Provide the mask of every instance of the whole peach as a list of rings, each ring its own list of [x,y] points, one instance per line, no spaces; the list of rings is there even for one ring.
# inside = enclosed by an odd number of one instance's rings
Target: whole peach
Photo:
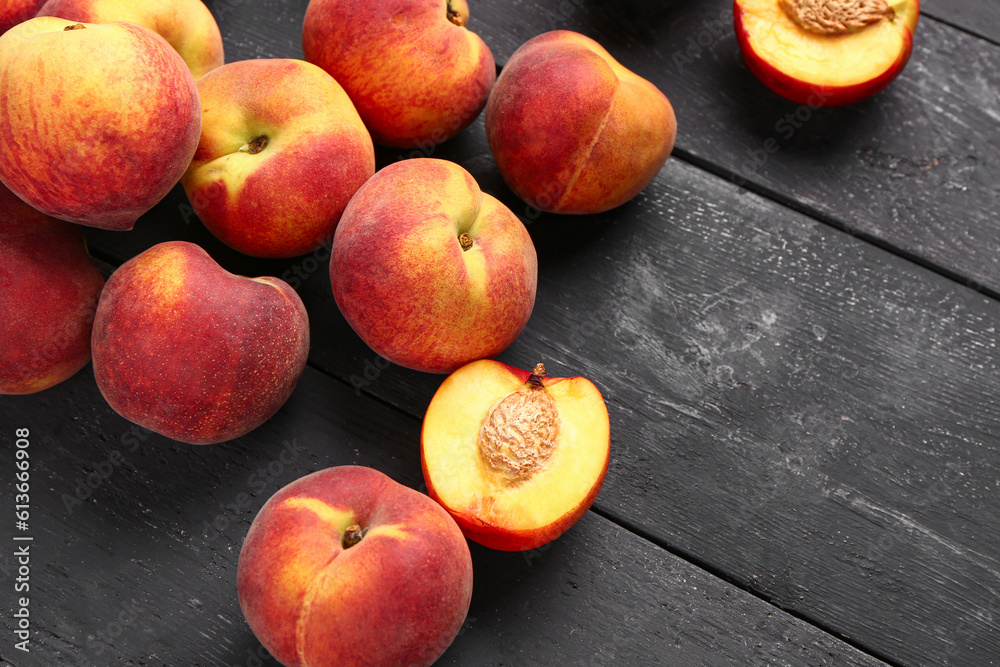
[[[308,317],[300,298],[286,283],[274,277],[248,278],[226,272],[199,245],[178,241],[158,244],[121,265],[108,280],[97,307],[92,340],[95,375],[99,389],[113,409],[127,419],[156,432],[186,443],[207,444],[242,436],[271,417],[290,396],[305,366],[309,345]]]
[[[482,192],[473,177],[455,162],[419,157],[394,163],[377,172],[351,199],[334,236],[330,266],[332,289],[340,310],[359,336],[377,353],[392,362],[420,371],[445,373],[470,361],[497,355],[515,340],[529,319],[534,303],[537,281],[537,258],[530,235],[517,217],[495,198]]]
[[[522,45],[509,59],[496,83],[487,104],[485,121],[488,142],[505,182],[522,200],[540,210],[561,213],[597,213],[619,206],[638,194],[659,172],[673,148],[676,135],[676,119],[670,102],[654,85],[619,64],[603,47],[593,40],[575,32],[560,30],[541,34]]]
[[[82,230],[79,226],[52,218],[34,210],[0,184],[0,314],[0,389],[0,394],[26,394],[40,391],[69,378],[89,362],[91,357],[91,329],[98,300],[104,281],[87,252]]]
[[[311,0],[306,11],[303,30],[303,47],[306,60],[322,67],[342,85],[353,101],[376,143],[396,147],[427,147],[453,137],[473,122],[483,109],[496,76],[492,53],[480,37],[466,28],[469,12],[466,0]]]
[[[290,483],[267,501],[252,524],[240,553],[237,575],[239,601],[246,620],[265,648],[286,667],[349,667],[395,665],[427,667],[449,647],[466,618],[472,594],[472,563],[468,545],[454,520],[436,502],[371,468],[343,466],[318,471]]]
[[[201,141],[182,183],[196,213],[214,235],[238,251],[258,257],[289,257],[307,253],[331,241],[337,224],[351,196],[376,170],[372,139],[344,90],[325,71],[305,61],[289,59],[257,59],[230,63],[206,75],[197,82],[203,110]]]
[[[39,8],[46,0],[0,0],[0,36],[12,27],[35,16]]]
[[[117,21],[128,21],[148,28],[158,33],[180,54],[196,79],[213,69],[222,65],[224,61],[224,50],[220,31],[210,11],[201,0],[105,0],[48,0],[38,11],[37,16],[51,16],[84,23],[103,23]]]
[[[201,112],[195,81],[180,55],[155,32],[131,23],[82,24],[51,17],[38,17],[20,24],[0,36],[0,181],[33,207],[56,218],[107,229],[130,230],[138,217],[158,202],[177,184],[194,154],[200,133]]]

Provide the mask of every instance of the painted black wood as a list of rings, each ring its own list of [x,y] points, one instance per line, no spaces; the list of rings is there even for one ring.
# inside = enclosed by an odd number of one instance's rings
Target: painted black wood
[[[10,452],[14,428],[30,428],[31,480],[30,555],[31,652],[25,655],[12,648],[10,615],[4,613],[0,661],[22,667],[137,665],[216,667],[276,665],[256,640],[241,615],[236,598],[236,565],[243,537],[261,504],[284,484],[329,465],[359,464],[373,467],[419,489],[419,421],[369,399],[354,396],[345,385],[309,368],[292,398],[271,421],[244,438],[217,446],[187,446],[142,430],[114,414],[103,401],[89,367],[58,387],[33,397],[5,397],[0,403],[4,450]],[[793,664],[874,667],[883,664],[592,513],[558,542],[530,552],[506,553],[473,547],[475,579],[473,604],[460,635],[438,665],[619,665],[640,660],[648,664],[705,665]],[[9,591],[16,575],[6,557],[0,579]],[[4,475],[3,498],[13,498],[12,475]],[[6,521],[2,534],[10,546],[14,527]]]
[[[640,199],[609,215],[578,218],[543,216],[529,226],[539,251],[540,279],[537,307],[523,336],[500,358],[523,368],[543,360],[553,374],[582,374],[594,380],[605,394],[612,417],[613,465],[596,506],[605,515],[705,566],[778,605],[854,641],[875,655],[902,664],[991,665],[1000,653],[997,610],[1000,604],[1000,521],[992,509],[999,469],[996,346],[997,302],[838,231],[776,205],[680,161],[671,161]],[[419,418],[441,378],[390,366],[358,340],[338,312],[330,292],[325,263],[308,257],[268,266],[275,275],[310,275],[299,287],[313,319],[312,363],[351,385]],[[485,152],[481,123],[466,137],[439,150],[469,167],[486,189],[505,194]],[[198,240],[234,271],[262,266],[178,225],[172,232]],[[139,236],[97,232],[100,247]]]
[[[675,158],[640,199],[604,216],[537,219],[504,188],[486,148],[480,120],[468,133],[426,154],[457,160],[528,222],[540,252],[539,306],[525,334],[502,358],[523,367],[544,359],[556,373],[584,373],[603,388],[611,406],[616,449],[611,473],[597,506],[601,512],[758,594],[899,664],[994,665],[1000,650],[996,628],[999,525],[986,504],[997,475],[994,331],[996,302],[738,188]],[[313,317],[313,363],[358,389],[419,417],[440,379],[389,366],[356,339],[337,311],[328,287],[324,252],[286,262],[264,263],[242,257],[215,243],[193,219],[184,226],[183,194],[175,193],[135,235],[92,233],[96,249],[119,261],[157,240],[182,236],[200,241],[231,270],[281,275],[298,284]],[[829,161],[847,175],[854,164],[837,153]],[[382,150],[379,164],[410,155],[406,152]],[[504,27],[517,43],[525,22]],[[972,200],[965,218],[986,215]],[[711,133],[712,127],[697,125],[692,134]]]
[[[954,1],[948,0],[921,0],[921,11],[925,14],[996,43],[1000,43],[1000,4],[993,2],[981,2],[965,0]]]
[[[505,0],[475,2],[470,26],[482,34],[501,64],[528,38],[551,29],[573,29],[595,38],[627,67],[658,85],[676,108],[679,132],[675,154],[787,205],[883,244],[995,294],[1000,292],[1000,223],[994,211],[1000,190],[1000,47],[926,17],[918,25],[913,56],[903,73],[886,91],[859,104],[835,109],[816,109],[791,103],[768,91],[743,64],[733,30],[731,0],[659,3],[630,0],[615,2],[526,2],[513,11]]]
[[[675,664],[868,664],[832,637],[843,638],[895,664],[994,665],[1000,658],[1000,526],[995,511],[998,471],[995,331],[997,302],[779,205],[786,204],[841,224],[804,194],[812,169],[850,181],[859,165],[829,137],[834,128],[863,126],[855,136],[883,140],[885,93],[864,110],[817,115],[779,153],[796,159],[744,184],[772,198],[768,202],[712,174],[731,174],[719,154],[736,153],[768,134],[768,116],[782,106],[747,87],[738,57],[725,55],[721,37],[682,72],[671,73],[680,94],[663,85],[681,116],[681,150],[645,194],[613,213],[581,218],[534,217],[504,188],[485,146],[481,120],[467,133],[428,154],[457,160],[528,222],[540,256],[539,303],[524,336],[501,358],[522,367],[544,359],[553,373],[587,374],[603,389],[612,415],[613,466],[594,513],[545,553],[513,555],[476,550],[477,595],[469,627],[446,657],[455,664],[559,664],[561,654],[612,664],[682,647]],[[423,409],[441,378],[386,365],[351,333],[330,296],[325,252],[281,262],[256,261],[225,249],[204,231],[177,189],[130,233],[87,232],[95,254],[117,264],[159,240],[185,238],[200,242],[231,271],[282,276],[297,286],[309,306],[314,336],[309,377],[280,416],[247,439],[203,451],[157,440],[171,456],[137,454],[144,466],[105,489],[109,515],[53,528],[49,540],[79,557],[79,566],[53,557],[50,565],[66,579],[111,554],[115,579],[93,577],[57,601],[102,602],[104,625],[88,622],[83,603],[48,640],[71,656],[96,651],[86,643],[138,597],[146,568],[168,576],[156,595],[178,603],[193,589],[202,608],[225,608],[220,618],[167,605],[108,645],[136,648],[137,664],[172,664],[163,652],[179,644],[216,648],[205,665],[247,660],[255,645],[239,617],[231,589],[237,546],[254,512],[248,510],[226,530],[227,549],[210,550],[212,565],[174,556],[175,541],[197,544],[200,512],[236,497],[256,461],[272,461],[286,433],[318,434],[323,443],[346,430],[359,451],[331,449],[330,460],[371,462],[410,484],[419,484],[413,441]],[[672,44],[684,44],[712,3],[665,5],[660,22],[640,5],[570,3],[555,7],[563,25],[608,39],[624,64],[651,79],[671,53],[647,38],[666,29]],[[7,414],[52,419],[68,443],[50,466],[55,490],[102,462],[82,455],[87,447],[112,448],[122,423],[91,392],[85,374]],[[305,3],[215,1],[230,58],[301,55],[297,34]],[[690,567],[655,545],[660,545],[831,633],[794,635],[803,625],[772,607],[775,626],[764,621],[766,609],[730,585],[708,595],[684,632],[671,633],[659,602],[663,581],[678,581]],[[962,115],[979,98],[969,93],[967,71],[985,73],[991,50],[963,50],[966,72],[950,72],[932,53],[908,87],[938,93],[961,83],[945,110],[981,129],[986,125]],[[518,15],[483,2],[473,6],[473,25],[502,57],[495,38],[514,46],[534,34],[530,17],[550,17],[536,5],[518,5]],[[993,269],[973,247],[989,205],[980,190],[949,203],[962,237],[945,256]],[[970,141],[978,161],[963,173],[948,162],[944,168],[990,188],[992,134],[975,141],[955,129]],[[875,184],[925,206],[912,184],[928,177],[917,169]],[[975,39],[945,26],[925,21],[944,36],[949,58]],[[711,108],[721,93],[730,105],[721,115],[745,124],[728,140]],[[153,458],[159,466],[151,486],[160,503],[134,506]],[[578,626],[601,638],[578,654],[564,653],[577,642]],[[141,540],[117,525],[132,511],[142,514]],[[917,149],[890,127],[886,145]],[[602,624],[579,625],[595,604]],[[139,554],[122,558],[115,541],[125,542]],[[409,155],[383,149],[380,164]],[[793,638],[782,651],[779,629],[787,626]],[[809,151],[826,151],[826,163],[817,167]],[[209,636],[179,634],[193,623]],[[511,578],[483,578],[508,566]],[[755,611],[740,625],[743,603]],[[762,652],[738,653],[741,641]],[[609,578],[608,588],[580,586]],[[689,616],[681,602],[666,607]],[[226,480],[209,479],[214,466]]]

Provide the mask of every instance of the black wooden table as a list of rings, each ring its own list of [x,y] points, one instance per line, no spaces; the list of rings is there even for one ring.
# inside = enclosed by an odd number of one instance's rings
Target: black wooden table
[[[767,91],[742,64],[733,32],[731,0],[474,0],[470,25],[491,46],[500,67],[520,43],[543,31],[564,27],[595,37],[627,67],[656,83],[673,102],[680,126],[676,150],[656,180],[635,200],[607,214],[584,217],[532,216],[502,183],[487,147],[482,119],[453,141],[418,154],[456,160],[526,221],[539,254],[538,302],[525,332],[500,359],[523,368],[543,360],[552,375],[586,375],[600,387],[609,405],[612,433],[611,469],[594,509],[558,541],[535,551],[509,554],[472,546],[476,576],[472,608],[462,632],[440,662],[445,665],[1000,665],[1000,422],[997,332],[1000,316],[1000,2],[925,0],[911,63],[886,92],[849,108],[804,111]],[[236,562],[244,535],[261,504],[280,487],[310,471],[347,462],[371,466],[420,489],[419,432],[423,411],[442,378],[390,366],[363,344],[341,317],[330,292],[326,250],[288,261],[256,261],[223,247],[200,225],[179,187],[127,234],[87,230],[90,247],[105,273],[154,243],[175,238],[196,241],[231,272],[283,277],[297,287],[312,320],[310,364],[289,403],[267,424],[237,441],[206,447],[185,446],[134,427],[105,405],[89,367],[62,385],[33,396],[0,398],[5,518],[0,524],[3,627],[0,658],[15,665],[256,666],[273,664],[242,619],[236,597]],[[227,60],[301,56],[300,30],[307,0],[210,0],[225,39]],[[30,428],[32,473],[31,653],[14,651],[13,433]],[[412,154],[379,149],[379,167]],[[782,118],[799,113],[793,133],[776,129]]]

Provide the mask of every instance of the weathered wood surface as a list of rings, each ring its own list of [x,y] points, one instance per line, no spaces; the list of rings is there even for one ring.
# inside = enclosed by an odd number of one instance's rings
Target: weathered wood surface
[[[452,664],[564,664],[559,656],[579,656],[578,664],[613,664],[668,655],[678,664],[866,664],[845,642],[896,665],[1000,665],[1000,522],[995,509],[1000,490],[996,350],[997,302],[960,283],[993,289],[995,215],[997,135],[984,120],[995,107],[972,107],[994,95],[996,48],[932,19],[919,28],[943,38],[923,47],[890,91],[855,109],[817,113],[751,178],[730,182],[746,149],[766,139],[786,109],[743,68],[730,35],[720,37],[680,72],[663,65],[725,3],[564,3],[558,7],[481,1],[473,5],[473,22],[502,62],[518,44],[545,28],[570,27],[602,39],[626,65],[660,84],[679,110],[679,151],[649,189],[635,201],[606,215],[575,218],[533,215],[505,189],[485,145],[481,119],[466,134],[426,154],[459,161],[528,223],[540,255],[539,301],[527,330],[502,359],[523,367],[543,359],[554,374],[587,374],[606,394],[612,419],[612,466],[596,511],[548,552],[512,557],[476,549],[477,595],[469,627],[447,655]],[[355,447],[311,464],[369,460],[411,485],[419,483],[414,451],[390,425],[412,434],[440,378],[387,365],[349,330],[330,295],[325,252],[277,263],[241,257],[209,237],[176,190],[130,233],[87,232],[95,254],[115,265],[161,239],[195,239],[232,271],[283,276],[298,288],[309,308],[314,339],[308,378],[276,421],[243,441],[265,443],[261,454],[234,443],[194,454],[229,473],[217,481],[194,469],[188,448],[167,443],[155,481],[175,471],[221,487],[196,493],[175,515],[162,507],[133,508],[165,531],[196,530],[200,497],[217,506],[236,494],[253,461],[271,461],[284,432],[343,433],[326,423],[350,416]],[[210,660],[237,660],[255,647],[230,591],[237,548],[254,512],[248,509],[229,531],[197,587],[202,604],[224,608],[218,629],[177,641],[162,613],[163,628],[121,638],[149,663],[191,637],[192,652],[237,636]],[[306,2],[211,2],[226,38],[228,59],[302,55],[297,35]],[[77,419],[59,390],[37,404],[39,416],[63,411],[79,431],[68,451],[95,446],[113,415],[91,396]],[[918,157],[928,147],[964,146],[974,159],[963,165],[948,159],[927,169],[903,159],[880,166],[858,158],[865,146],[878,146],[886,155]],[[109,525],[75,527],[53,529],[52,540],[79,552],[84,572],[103,544],[84,534],[112,535]],[[668,629],[705,587],[668,588],[695,571],[671,552],[711,572],[701,580],[716,586],[682,633]],[[167,554],[154,571],[170,574],[163,596],[183,597],[187,564]],[[723,579],[772,604],[777,626],[797,631],[784,654],[758,602]],[[111,522],[143,487],[138,481],[113,490]],[[135,591],[143,567],[126,558],[115,584]],[[79,612],[68,642],[89,651],[83,633],[100,631]],[[870,189],[850,200],[845,188],[868,177]],[[101,461],[81,456],[60,478],[72,480],[79,465]],[[877,224],[858,238],[835,229]],[[379,166],[411,153],[381,150]],[[172,503],[187,497],[183,484],[175,494],[153,486]],[[571,653],[582,631],[600,638]],[[739,653],[739,643],[756,641],[762,653]],[[216,618],[184,611],[184,622]],[[936,124],[949,114],[967,125]],[[72,392],[92,392],[76,377]],[[908,102],[923,111],[897,115]],[[905,227],[890,214],[906,209]],[[660,594],[678,600],[658,608]],[[779,607],[816,626],[791,620]],[[53,557],[53,569],[72,569]]]
[[[357,397],[343,384],[309,368],[292,399],[271,421],[244,438],[217,446],[195,447],[177,443],[135,427],[111,411],[101,397],[89,367],[69,381],[35,398],[5,398],[0,404],[0,422],[6,429],[30,427],[32,473],[31,566],[32,651],[26,655],[14,650],[7,636],[0,646],[0,660],[21,667],[136,665],[216,667],[273,664],[242,618],[236,598],[236,565],[242,539],[261,504],[283,485],[307,473],[334,464],[370,465],[415,488],[420,487],[419,421],[367,398]],[[883,664],[591,512],[560,541],[532,552],[505,553],[474,547],[474,603],[460,635],[439,665],[618,665],[639,661],[649,664],[714,665],[786,664],[873,667]],[[0,579],[8,589],[14,576],[5,560]],[[12,497],[10,476],[5,476],[3,497]],[[10,545],[13,531],[5,526],[3,534]]]
[[[525,333],[501,358],[522,368],[544,360],[552,374],[584,374],[598,383],[610,404],[613,439],[612,468],[596,506],[602,513],[786,608],[898,664],[989,665],[1000,655],[997,609],[1000,605],[1000,517],[992,510],[1000,471],[996,426],[1000,417],[995,328],[1000,312],[997,302],[679,161],[672,161],[639,199],[613,214],[580,219],[543,216],[529,226],[539,251],[540,279],[537,307]],[[441,378],[388,365],[356,338],[335,307],[324,262],[299,260],[273,266],[276,275],[310,275],[299,288],[312,316],[312,363],[366,393],[419,418]],[[475,134],[444,154],[469,166],[485,188],[504,193],[484,153],[473,155]],[[235,271],[253,268],[246,259],[199,239]],[[200,238],[194,225],[161,232]]]
[[[506,0],[488,0],[474,3],[470,25],[483,35],[501,65],[526,40],[541,32],[559,28],[576,30],[597,39],[624,65],[658,85],[676,108],[679,135],[675,154],[789,206],[873,240],[996,295],[1000,289],[1000,218],[994,213],[1000,189],[1000,47],[923,16],[918,26],[912,58],[900,77],[883,93],[854,106],[821,110],[791,103],[768,91],[743,64],[732,27],[732,0],[658,3],[629,0],[610,2],[521,2],[514,11]]]
[[[921,11],[925,14],[947,23],[953,26],[989,40],[996,44],[1000,44],[1000,3],[990,1],[964,0],[921,0]]]

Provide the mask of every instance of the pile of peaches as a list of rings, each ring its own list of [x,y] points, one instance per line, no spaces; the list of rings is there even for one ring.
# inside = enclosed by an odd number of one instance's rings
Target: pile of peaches
[[[589,509],[601,486],[609,462],[609,417],[599,389],[584,377],[548,378],[543,363],[524,371],[493,360],[522,332],[534,307],[537,279],[536,251],[522,221],[455,162],[428,158],[403,159],[375,172],[374,145],[425,149],[462,133],[484,110],[488,143],[506,185],[531,208],[561,214],[600,213],[632,199],[657,175],[673,148],[677,122],[668,99],[653,85],[622,66],[593,39],[565,30],[537,35],[514,52],[498,77],[489,47],[468,28],[466,0],[311,0],[302,26],[305,61],[279,58],[225,63],[218,26],[200,0],[12,0],[0,6],[0,321],[0,394],[28,394],[48,389],[92,362],[99,389],[112,408],[128,420],[183,443],[208,444],[240,437],[269,419],[289,399],[306,365],[310,342],[307,310],[293,288],[278,278],[230,275],[195,243],[159,243],[122,264],[105,282],[88,255],[80,225],[126,231],[180,182],[203,224],[226,245],[255,258],[292,258],[331,244],[330,277],[336,303],[354,330],[379,356],[410,369],[447,375],[426,411],[420,443],[427,496],[370,469],[348,466],[317,471],[280,490],[264,504],[245,539],[238,569],[239,599],[247,621],[264,646],[284,665],[431,664],[445,651],[464,621],[471,599],[472,565],[466,538],[500,550],[534,549],[558,537]],[[768,86],[793,100],[848,103],[879,90],[898,73],[909,54],[917,3],[876,0],[736,0],[736,27],[747,62]]]

